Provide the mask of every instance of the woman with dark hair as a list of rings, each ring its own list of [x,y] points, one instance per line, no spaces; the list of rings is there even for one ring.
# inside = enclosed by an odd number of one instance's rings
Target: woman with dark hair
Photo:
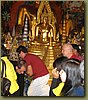
[[[65,84],[62,90],[60,95],[63,96],[84,96],[84,88],[81,83],[80,67],[80,63],[74,59],[70,59],[67,61],[62,63],[64,64],[61,65],[62,67],[61,71],[64,70],[62,71],[66,73],[66,77],[65,75],[66,79]],[[55,95],[59,96],[58,93],[58,89],[57,87],[55,91],[55,89],[53,90],[54,94],[57,94]],[[68,85],[72,86],[70,88],[65,90],[65,87],[69,88],[66,86]],[[58,76],[59,78],[59,75]]]
[[[1,70],[3,66],[4,67],[5,67],[6,64],[6,78],[10,80],[11,81],[11,85],[9,90],[9,94],[7,95],[12,96],[19,96],[19,90],[18,92],[19,88],[19,87],[17,83],[17,76],[15,71],[14,68],[13,64],[11,63],[7,57],[7,51],[3,44],[1,44],[1,59],[2,60],[5,62],[4,66],[2,62],[1,60],[1,64]]]
[[[56,96],[54,95],[52,90],[58,86],[61,81],[60,78],[56,78],[54,74],[52,72],[52,74],[54,78],[53,77],[52,82],[50,88],[49,96]],[[58,58],[54,61],[53,65],[53,69],[54,68],[56,72],[57,68],[59,70],[61,70],[61,64],[68,59],[67,58],[67,57],[62,56]]]

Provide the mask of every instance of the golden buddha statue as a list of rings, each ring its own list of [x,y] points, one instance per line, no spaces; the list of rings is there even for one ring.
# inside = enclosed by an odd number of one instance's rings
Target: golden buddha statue
[[[43,22],[37,25],[36,28],[36,39],[41,42],[41,41],[46,42],[50,42],[50,37],[54,38],[53,37],[53,27],[49,24],[48,19],[48,18],[49,17],[45,16],[44,15]]]

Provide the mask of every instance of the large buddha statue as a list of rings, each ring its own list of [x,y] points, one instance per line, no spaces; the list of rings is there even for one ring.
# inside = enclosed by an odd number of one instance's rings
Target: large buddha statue
[[[49,42],[51,37],[53,39],[54,34],[53,29],[53,27],[49,24],[48,17],[46,16],[43,17],[43,22],[42,22],[36,26],[36,39],[41,42],[41,41],[44,42]]]

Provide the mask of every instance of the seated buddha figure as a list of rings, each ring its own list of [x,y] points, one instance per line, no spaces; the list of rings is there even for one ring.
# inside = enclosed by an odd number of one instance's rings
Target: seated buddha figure
[[[49,24],[48,19],[48,17],[44,16],[43,21],[43,22],[37,25],[36,28],[36,39],[41,42],[41,41],[44,42],[49,42],[50,41],[50,37],[53,38],[53,27]]]

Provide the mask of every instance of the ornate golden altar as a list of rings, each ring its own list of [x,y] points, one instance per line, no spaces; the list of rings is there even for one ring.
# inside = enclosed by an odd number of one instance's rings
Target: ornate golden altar
[[[56,58],[61,56],[61,46],[62,46],[62,44],[66,43],[67,38],[69,39],[67,36],[68,36],[66,32],[66,21],[65,18],[63,18],[63,23],[61,25],[63,27],[61,28],[61,32],[60,32],[60,29],[59,29],[59,32],[57,32],[56,24],[57,20],[56,17],[55,17],[54,12],[51,10],[50,4],[49,4],[49,1],[41,1],[40,4],[38,5],[38,8],[36,14],[34,14],[29,11],[30,8],[28,9],[25,4],[25,6],[20,7],[17,18],[18,20],[17,20],[16,32],[15,32],[15,35],[13,40],[13,43],[12,44],[11,52],[10,52],[11,55],[10,57],[12,57],[12,55],[13,55],[13,58],[16,57],[15,53],[14,53],[16,50],[15,51],[16,47],[18,47],[21,44],[28,47],[29,52],[33,53],[34,54],[38,55],[45,63],[50,73],[50,78],[52,78],[51,71],[53,69],[53,63]],[[18,37],[20,37],[21,36],[22,42],[20,42],[20,44],[18,44],[18,41],[16,41]],[[21,27],[21,29],[18,32],[17,27]],[[84,36],[84,33],[82,29],[82,32],[81,32],[83,35],[82,36]],[[61,34],[61,37],[62,37],[61,40],[59,40],[60,39],[59,36]],[[83,41],[84,37],[80,39],[82,39],[82,43],[84,40]],[[22,33],[22,29],[23,29],[23,34],[21,34]],[[75,36],[72,41],[74,41]],[[14,54],[11,53],[12,51]],[[29,25],[27,23],[29,23]],[[58,28],[59,28],[59,25]],[[19,35],[19,36],[16,36]]]

